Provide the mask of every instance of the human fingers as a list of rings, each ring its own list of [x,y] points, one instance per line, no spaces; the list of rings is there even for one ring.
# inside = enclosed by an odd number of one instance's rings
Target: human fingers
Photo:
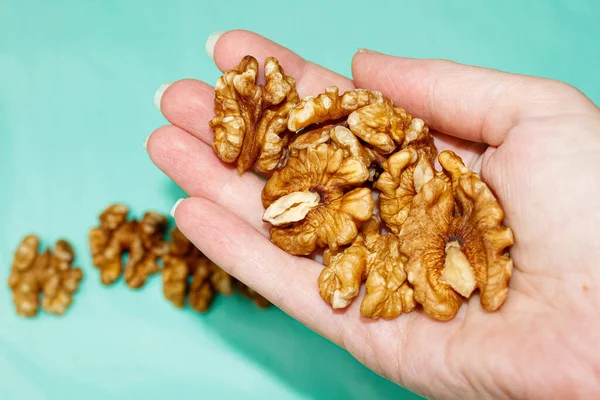
[[[264,182],[252,173],[247,173],[240,176],[234,168],[221,162],[214,153],[211,147],[177,127],[169,125],[159,128],[150,135],[147,144],[147,150],[153,162],[160,169],[188,194],[192,196],[202,197],[219,204],[223,207],[243,218],[263,235],[268,236],[268,225],[262,221],[263,208],[260,195]]]
[[[355,88],[352,80],[307,60],[288,49],[262,36],[252,32],[241,30],[233,30],[210,37],[207,43],[207,51],[214,60],[218,68],[224,72],[234,68],[245,55],[253,55],[261,64],[269,55],[277,58],[286,75],[294,77],[300,97],[322,93],[327,86],[337,86],[341,92]]]
[[[421,118],[434,129],[466,140],[485,143],[496,146],[502,143],[506,134],[522,119],[540,117],[595,109],[594,105],[577,90],[566,84],[552,80],[513,74],[441,60],[430,60],[395,57],[367,51],[355,54],[352,63],[352,73],[356,86],[379,91],[393,100],[396,105]]]
[[[212,143],[213,133],[209,126],[209,121],[214,115],[213,106],[215,94],[213,87],[204,82],[192,79],[184,79],[173,83],[161,86],[157,92],[155,99],[155,103],[166,119],[172,124],[190,133],[209,145]]]

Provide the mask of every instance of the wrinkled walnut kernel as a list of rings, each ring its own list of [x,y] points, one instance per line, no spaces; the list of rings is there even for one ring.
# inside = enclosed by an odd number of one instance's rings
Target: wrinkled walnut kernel
[[[33,317],[37,315],[39,310],[40,294],[43,276],[50,262],[50,254],[47,250],[39,255],[39,238],[34,235],[27,235],[21,242],[14,253],[12,266],[10,275],[8,279],[8,285],[13,293],[13,300],[17,314],[23,317]]]
[[[241,282],[242,281],[236,281],[238,290],[241,295],[253,301],[257,307],[262,308],[267,308],[271,306],[271,304],[269,301],[254,290]]]
[[[403,143],[405,136],[405,132],[411,125],[412,117],[404,110],[400,108],[394,108],[389,101],[366,106],[355,111],[348,116],[348,124],[351,131],[357,136],[383,153],[388,154],[392,152],[399,144]]]
[[[127,253],[127,260],[124,273],[125,282],[131,288],[136,289],[142,287],[150,275],[157,273],[160,269],[158,263],[160,258],[166,251],[166,245],[162,238],[167,228],[167,220],[165,216],[154,212],[146,212],[141,220],[127,220],[129,210],[125,205],[115,204],[106,208],[99,217],[100,226],[91,229],[88,238],[94,266],[99,268],[101,281],[104,285],[111,285],[120,277],[123,270],[123,255]]]
[[[435,171],[425,152],[421,151],[417,151],[410,147],[408,147],[390,156],[383,166],[384,171],[380,175],[374,186],[376,189],[380,190],[379,200],[381,217],[392,232],[397,234],[402,226],[408,215],[414,197],[425,183],[433,178]]]
[[[507,255],[507,248],[513,244],[512,230],[502,225],[504,213],[493,194],[477,175],[466,168],[459,157],[450,151],[444,151],[438,158],[445,172],[450,175],[452,183],[437,176],[425,184],[414,198],[409,214],[399,234],[402,241],[401,251],[409,257],[406,268],[408,279],[414,287],[416,301],[422,304],[426,313],[436,319],[447,320],[455,316],[462,302],[461,292],[467,298],[475,288],[479,289],[481,306],[488,311],[495,311],[503,304],[508,292],[508,284],[512,271],[512,261]]]
[[[325,268],[320,275],[318,280],[321,297],[335,309],[347,307],[358,294],[362,282],[366,279],[367,292],[361,303],[361,315],[370,318],[382,318],[389,319],[398,317],[402,313],[412,311],[415,307],[412,290],[406,281],[406,276],[404,270],[405,257],[400,253],[400,243],[396,235],[390,234],[380,235],[380,219],[374,216],[363,226],[361,232],[350,246],[342,251],[332,252],[328,249],[324,256]]]
[[[338,87],[330,86],[325,89],[325,92],[316,97],[306,97],[294,108],[289,112],[288,127],[290,131],[295,132],[310,125],[337,120],[341,118],[346,117],[359,108],[372,104],[382,103],[387,101],[380,92],[361,89],[356,89],[347,91],[340,96]]]
[[[82,270],[71,266],[75,256],[71,245],[64,240],[59,240],[56,244],[53,252],[47,250],[38,254],[40,242],[38,237],[34,235],[27,235],[22,241],[15,252],[11,272],[8,281],[8,285],[13,292],[13,299],[17,314],[24,317],[33,317],[38,314],[40,306],[40,294],[43,293],[41,304],[43,310],[49,313],[57,315],[63,315],[72,303],[74,293],[78,290],[79,284],[83,278]]]
[[[43,310],[49,313],[57,315],[63,315],[73,302],[73,295],[78,290],[79,285],[83,278],[83,271],[77,267],[71,267],[76,255],[72,247],[66,240],[59,240],[56,244],[47,270],[43,277],[43,283],[42,287],[43,293],[42,306]]]
[[[215,88],[214,117],[209,124],[214,133],[213,148],[217,155],[226,163],[236,163],[240,174],[250,168],[258,160],[258,169],[264,172],[274,170],[281,162],[289,136],[286,132],[289,112],[300,101],[295,88],[295,79],[286,75],[276,59],[270,56],[265,62],[265,86],[257,85],[258,63],[256,59],[250,56],[245,56],[239,65],[219,78]]]
[[[217,293],[224,295],[232,295],[234,282],[233,278],[215,264],[198,249],[175,227],[171,234],[168,253],[164,257],[164,266],[162,274],[163,284],[163,296],[178,308],[184,308],[187,295],[190,306],[195,310],[202,313],[209,310]]]
[[[291,254],[302,255],[310,254],[317,246],[335,249],[342,245],[349,244],[358,233],[357,223],[367,220],[373,213],[374,201],[369,188],[360,188],[346,191],[360,185],[369,178],[369,170],[361,160],[352,154],[353,149],[345,149],[324,143],[298,150],[297,155],[289,158],[285,167],[275,171],[263,189],[262,197],[266,216],[278,214],[278,200],[293,193],[313,192],[318,194],[320,202],[317,206],[311,206],[303,219],[284,226],[272,226],[271,231],[271,239],[275,244]]]

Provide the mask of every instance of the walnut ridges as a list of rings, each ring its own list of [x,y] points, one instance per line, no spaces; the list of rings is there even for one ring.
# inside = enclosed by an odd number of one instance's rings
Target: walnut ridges
[[[271,172],[262,191],[263,220],[270,224],[270,239],[278,247],[293,255],[312,256],[316,250],[323,249],[325,266],[317,282],[321,297],[335,309],[347,308],[358,295],[363,284],[367,287],[359,310],[364,317],[389,319],[414,310],[419,304],[426,314],[437,320],[452,319],[463,302],[478,289],[482,306],[486,311],[496,311],[507,298],[512,265],[508,250],[514,243],[512,231],[503,225],[504,212],[491,190],[476,173],[469,170],[457,155],[449,151],[438,152],[431,132],[423,120],[412,116],[379,92],[359,88],[340,93],[336,86],[326,87],[323,93],[298,99],[293,85],[294,79],[283,74],[283,70],[273,58],[267,58],[266,87],[256,86],[257,61],[247,55],[236,68],[224,74],[217,84],[215,103],[215,117],[210,124],[215,130],[214,149],[225,162],[237,162],[240,173],[250,168],[259,154],[265,135],[248,127],[261,125],[265,107],[260,105],[267,87],[287,82],[278,92],[277,101],[265,103],[277,109],[276,150],[268,169],[258,164],[259,170]],[[254,150],[244,153],[243,147],[249,140]],[[441,164],[441,170],[436,170],[436,160]],[[276,73],[269,81],[269,71]]]

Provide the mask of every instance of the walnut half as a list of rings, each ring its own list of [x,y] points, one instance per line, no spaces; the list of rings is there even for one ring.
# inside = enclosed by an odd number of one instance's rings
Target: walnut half
[[[501,224],[505,214],[491,191],[478,175],[468,170],[460,158],[450,151],[444,151],[439,156],[439,163],[452,180],[435,177],[425,184],[412,200],[412,206],[399,234],[402,241],[401,251],[409,258],[406,268],[409,282],[413,285],[415,300],[421,304],[427,314],[438,320],[448,320],[455,316],[464,298],[469,298],[475,289],[479,289],[481,306],[488,311],[495,311],[502,305],[508,293],[508,284],[512,271],[512,263],[507,250],[514,242],[512,231]]]
[[[265,62],[265,86],[257,85],[258,69],[258,62],[253,56],[245,56],[239,65],[218,79],[215,89],[214,116],[209,123],[214,133],[213,148],[221,160],[227,163],[236,163],[240,174],[253,166],[258,160],[258,169],[264,172],[273,170],[280,164],[289,135],[286,132],[289,112],[299,101],[293,78],[286,75],[276,59],[270,56]]]

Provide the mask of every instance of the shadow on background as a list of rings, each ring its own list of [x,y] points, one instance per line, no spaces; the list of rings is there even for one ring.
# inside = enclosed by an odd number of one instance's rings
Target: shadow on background
[[[419,399],[422,398],[373,373],[344,350],[310,330],[274,306],[265,310],[259,308],[250,300],[237,293],[227,297],[219,296],[208,313],[199,315],[188,309],[190,315],[198,318],[201,323],[227,345],[288,386],[300,394],[311,398],[380,399]],[[182,197],[188,196],[176,185],[169,180],[167,191],[173,202]]]

